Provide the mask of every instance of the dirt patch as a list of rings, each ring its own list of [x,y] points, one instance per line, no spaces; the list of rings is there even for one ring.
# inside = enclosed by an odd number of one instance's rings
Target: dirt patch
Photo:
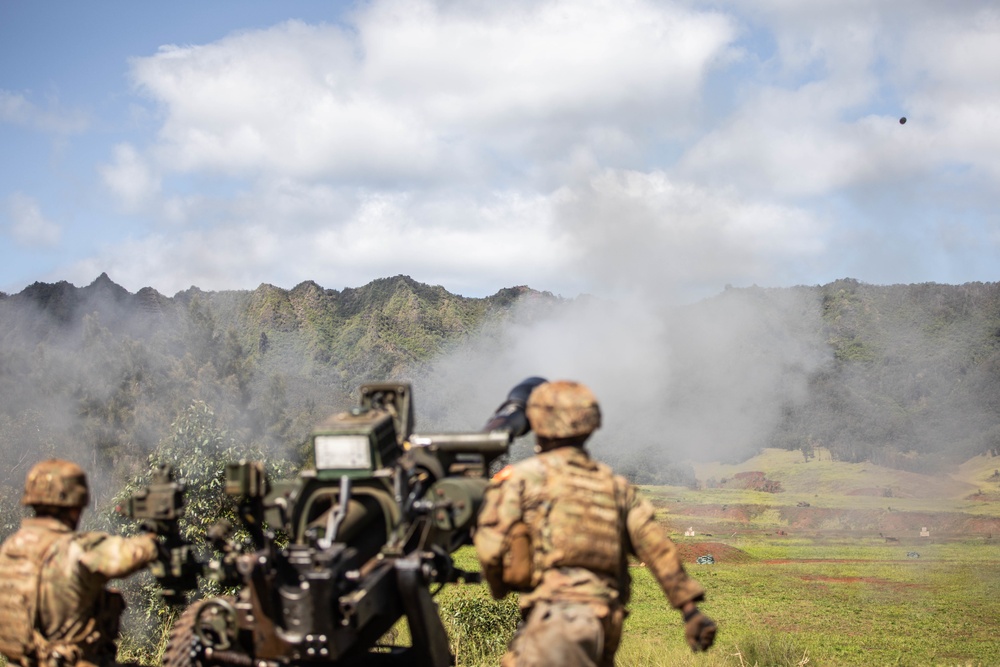
[[[746,471],[734,474],[731,478],[722,478],[717,484],[709,482],[705,484],[710,488],[718,487],[723,488],[752,490],[773,493],[779,493],[783,491],[780,481],[768,479],[765,472],[757,471]]]
[[[819,575],[803,575],[799,578],[805,581],[813,581],[823,583],[861,583],[883,588],[891,588],[895,589],[908,588],[928,588],[926,584],[892,581],[880,578],[872,577],[857,577],[851,576],[839,577]]]
[[[927,528],[933,536],[958,535],[1000,535],[1000,519],[991,517],[976,517],[954,512],[910,512],[893,510],[889,506],[884,510],[849,510],[829,508],[801,507],[781,507],[778,514],[790,531],[853,531],[859,534],[880,535],[886,537],[917,537],[922,528]]]
[[[884,487],[869,487],[867,488],[859,488],[851,490],[844,494],[848,496],[863,496],[886,497],[886,491]]]
[[[965,497],[966,500],[980,502],[997,502],[1000,498],[1000,494],[996,493],[988,492],[985,493],[980,491],[981,492],[974,493]]]
[[[768,509],[766,505],[750,504],[706,504],[702,505],[692,504],[677,504],[669,509],[671,514],[693,517],[705,517],[715,519],[722,519],[741,524],[748,524],[754,519]],[[670,516],[671,523],[676,523]]]
[[[716,563],[745,563],[754,561],[753,557],[740,549],[718,542],[679,542],[677,546],[682,561],[686,563],[695,563],[699,557],[711,555]]]

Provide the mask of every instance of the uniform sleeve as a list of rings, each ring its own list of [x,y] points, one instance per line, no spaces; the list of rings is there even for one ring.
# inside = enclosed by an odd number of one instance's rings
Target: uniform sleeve
[[[678,609],[690,601],[698,601],[704,598],[704,590],[698,582],[688,576],[680,559],[676,546],[668,536],[662,526],[655,521],[653,507],[648,501],[640,497],[633,486],[621,480],[626,486],[626,524],[633,554],[643,561],[656,578],[672,606]]]
[[[494,596],[499,600],[508,592],[502,582],[503,568],[503,559],[506,538],[513,524],[521,519],[520,484],[516,478],[509,475],[509,471],[505,469],[495,477],[486,490],[473,539],[484,575]]]
[[[80,563],[90,571],[110,579],[128,576],[142,568],[157,557],[158,551],[157,541],[152,535],[146,534],[128,538],[101,533],[89,533],[81,540],[84,551],[80,558]]]

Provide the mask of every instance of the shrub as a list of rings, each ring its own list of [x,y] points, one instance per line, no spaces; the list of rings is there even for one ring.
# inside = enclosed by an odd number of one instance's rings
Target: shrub
[[[742,667],[793,667],[809,663],[807,651],[789,634],[758,628],[748,628],[733,640],[723,643],[719,648],[723,649],[734,662]]]
[[[521,617],[516,596],[509,595],[501,601],[492,600],[485,586],[450,586],[447,596],[440,597],[440,612],[451,641],[457,665],[475,665],[498,664]]]

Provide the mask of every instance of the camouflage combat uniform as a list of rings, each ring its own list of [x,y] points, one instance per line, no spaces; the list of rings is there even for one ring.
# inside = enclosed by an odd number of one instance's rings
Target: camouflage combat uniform
[[[501,664],[505,667],[545,666],[613,666],[630,593],[629,554],[638,557],[654,574],[672,606],[679,609],[704,598],[704,589],[686,574],[674,544],[654,518],[653,508],[623,477],[614,475],[609,467],[593,460],[581,446],[557,446],[500,471],[488,487],[473,540],[492,593],[499,600],[511,590],[519,591],[523,620]],[[555,433],[580,433],[589,434],[589,430],[576,428]],[[697,649],[705,650],[711,643],[711,637]]]
[[[12,661],[28,667],[58,667],[114,664],[119,620],[125,604],[119,592],[105,588],[107,580],[126,576],[140,569],[156,558],[158,549],[156,540],[150,535],[125,538],[98,532],[78,533],[64,521],[52,516],[25,518],[21,528],[0,546],[0,650]]]

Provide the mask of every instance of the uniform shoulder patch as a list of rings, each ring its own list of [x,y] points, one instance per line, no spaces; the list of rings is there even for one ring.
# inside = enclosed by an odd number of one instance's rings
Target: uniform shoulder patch
[[[502,469],[492,476],[491,481],[494,483],[499,483],[504,481],[508,479],[513,474],[514,470],[512,465],[507,465]]]

